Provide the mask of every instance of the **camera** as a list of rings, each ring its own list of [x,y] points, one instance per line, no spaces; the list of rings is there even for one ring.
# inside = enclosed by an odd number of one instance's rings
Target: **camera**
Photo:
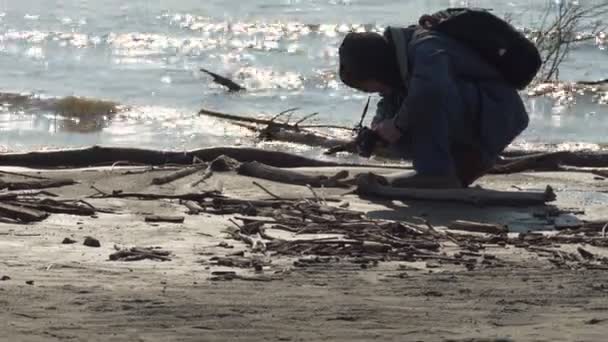
[[[355,143],[358,155],[363,156],[361,157],[369,158],[373,152],[376,146],[381,139],[377,133],[371,129],[367,127],[363,127],[358,130],[358,133],[355,139]]]

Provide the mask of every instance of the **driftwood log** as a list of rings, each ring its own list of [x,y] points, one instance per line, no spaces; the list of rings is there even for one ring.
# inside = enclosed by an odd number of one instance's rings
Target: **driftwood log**
[[[549,185],[544,192],[504,191],[488,190],[475,188],[459,189],[420,189],[398,188],[380,184],[380,177],[370,173],[359,177],[357,192],[360,195],[377,197],[396,200],[423,200],[442,201],[459,202],[483,206],[519,206],[540,205],[556,200],[555,194]]]
[[[324,176],[312,176],[289,170],[282,169],[274,167],[257,162],[242,163],[237,170],[239,174],[251,177],[260,178],[282,183],[301,185],[309,185],[313,187],[344,187],[349,186],[341,181],[348,177],[348,172],[342,171],[330,177]]]
[[[21,153],[10,153],[0,154],[0,166],[20,166],[44,168],[67,167],[85,167],[103,165],[111,165],[118,161],[127,161],[133,163],[153,165],[176,164],[191,165],[194,157],[206,162],[210,162],[222,155],[232,158],[241,162],[257,161],[269,165],[279,167],[311,167],[334,166],[344,166],[349,165],[334,162],[317,160],[283,152],[241,147],[216,147],[185,151],[169,151],[129,148],[93,146],[85,148]]]
[[[10,219],[19,221],[24,222],[31,222],[42,221],[50,215],[43,211],[27,208],[5,203],[0,203],[0,217],[5,217]]]
[[[85,205],[79,202],[75,203],[61,202],[50,199],[48,199],[13,202],[8,203],[18,206],[35,210],[43,211],[49,213],[57,213],[84,216],[90,216],[96,213],[97,209],[93,207]]]

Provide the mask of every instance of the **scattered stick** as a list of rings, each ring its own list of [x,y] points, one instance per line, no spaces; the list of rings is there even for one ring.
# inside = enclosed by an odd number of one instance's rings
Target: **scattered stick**
[[[294,125],[295,127],[299,127],[299,124],[305,121],[310,119],[311,118],[316,116],[320,114],[317,112],[310,114],[297,121]]]
[[[0,189],[17,190],[27,190],[40,189],[65,186],[72,185],[76,183],[73,179],[38,179],[40,180],[20,181],[5,182],[0,179]]]
[[[581,247],[578,247],[577,250],[582,257],[587,260],[591,260],[595,259],[595,255],[592,253],[586,250]]]
[[[207,168],[201,178],[191,184],[191,187],[195,187],[201,183],[204,182],[213,175],[213,171],[209,168]]]
[[[306,185],[309,190],[310,190],[314,197],[316,202],[318,203],[322,203],[322,201],[321,199],[315,191],[313,187],[308,184]]]
[[[132,198],[130,197],[146,200],[173,199],[189,200],[198,201],[204,201],[205,199],[216,198],[222,197],[220,193],[214,190],[215,191],[207,191],[199,193],[195,193],[175,194],[176,195],[166,194],[142,193],[126,193],[118,191],[114,191],[112,194],[106,193],[102,193],[91,197],[98,198]]]
[[[46,177],[37,176],[23,173],[21,173],[8,171],[0,170],[0,173],[9,175],[20,176],[25,178],[29,178],[42,180],[49,179]]]
[[[152,179],[152,184],[161,185],[169,183],[181,178],[188,176],[195,173],[204,168],[207,167],[207,164],[201,163],[196,165],[189,167],[183,169],[165,176],[157,177]]]
[[[44,200],[33,201],[29,201],[11,202],[11,204],[25,208],[42,211],[49,213],[59,213],[72,215],[89,216],[96,214],[96,209],[86,206],[61,202],[50,199],[42,199]]]
[[[301,108],[295,107],[294,107],[286,110],[282,111],[274,116],[270,119],[270,122],[274,122],[280,117],[286,114],[295,112],[296,111],[300,109]]]
[[[456,230],[482,233],[495,234],[499,235],[508,233],[508,229],[506,226],[497,224],[491,224],[475,222],[461,220],[457,220],[450,223],[447,228],[451,230]]]
[[[57,197],[59,196],[55,194],[47,191],[41,190],[23,190],[21,191],[0,192],[0,200],[10,200],[15,199],[18,197],[32,197],[36,196],[43,195],[51,197]]]
[[[283,198],[273,193],[263,186],[257,182],[253,181],[252,184],[258,187],[266,193],[272,197],[278,200],[283,200]]]
[[[116,245],[115,248],[117,251],[109,256],[109,260],[116,261],[137,261],[146,259],[162,261],[171,261],[171,257],[170,259],[169,256],[171,252],[159,249],[151,248],[152,247],[146,248],[134,247],[126,249],[119,249]]]
[[[307,175],[293,171],[277,168],[257,162],[250,162],[248,163],[244,163],[236,170],[239,174],[247,176],[265,179],[277,182],[304,186],[309,185],[313,187],[319,187],[323,186],[328,187],[347,187],[348,185],[340,180],[348,176],[348,173],[340,172],[331,177],[323,176],[313,176]]]
[[[97,191],[97,192],[99,195],[108,197],[111,196],[111,195],[106,192],[103,191],[96,187],[97,186],[92,185],[90,186],[93,190]]]
[[[177,223],[183,223],[185,219],[183,216],[171,216],[155,215],[145,216],[145,222],[156,222]]]
[[[183,204],[189,209],[188,214],[193,215],[199,214],[200,212],[204,212],[205,210],[204,208],[200,206],[197,202],[193,201],[185,201]]]

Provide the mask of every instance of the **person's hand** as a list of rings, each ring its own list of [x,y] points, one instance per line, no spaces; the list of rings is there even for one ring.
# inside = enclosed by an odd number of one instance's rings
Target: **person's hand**
[[[395,125],[393,119],[386,119],[372,126],[372,130],[373,130],[385,141],[391,144],[395,143],[399,140],[401,136],[401,132]]]

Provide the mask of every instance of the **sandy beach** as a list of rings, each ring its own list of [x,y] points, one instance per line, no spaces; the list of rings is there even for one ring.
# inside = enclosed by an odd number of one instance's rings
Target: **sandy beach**
[[[473,259],[474,266],[433,259],[408,261],[369,257],[294,255],[255,251],[242,241],[237,241],[224,231],[235,225],[228,219],[239,215],[188,214],[189,209],[178,200],[145,200],[134,198],[89,198],[100,191],[110,193],[115,190],[140,193],[179,194],[219,189],[230,198],[269,199],[269,195],[251,183],[255,181],[277,196],[285,198],[312,197],[308,187],[282,184],[237,175],[233,172],[218,173],[193,188],[200,172],[161,186],[152,184],[152,179],[175,171],[144,171],[140,168],[98,168],[56,171],[7,168],[2,170],[38,176],[75,179],[77,184],[47,189],[61,199],[83,199],[100,211],[91,216],[80,216],[52,213],[43,221],[28,224],[0,223],[0,302],[2,307],[0,337],[2,341],[298,341],[533,341],[581,341],[602,340],[608,330],[608,300],[607,249],[600,244],[574,243],[553,244],[545,247],[576,255],[579,247],[592,254],[592,260],[583,257],[558,264],[553,257],[534,250],[530,245],[484,244],[475,252],[442,239],[436,255]],[[540,190],[551,184],[558,199],[546,207],[477,207],[472,205],[436,202],[364,200],[342,188],[316,189],[317,196],[342,199],[341,206],[364,213],[371,220],[416,222],[412,217],[424,217],[441,235],[454,219],[509,225],[511,239],[530,230],[550,231],[564,220],[551,215],[557,210],[574,212],[580,221],[607,221],[608,182],[588,173],[549,172],[486,176],[477,183],[483,187],[500,190]],[[167,260],[111,261],[109,256],[122,247],[158,247],[170,253]],[[145,222],[150,215],[184,216],[183,223]],[[304,237],[270,228],[265,233],[286,240]],[[300,168],[303,173],[334,173],[335,168]],[[86,236],[98,239],[100,247],[83,246]],[[4,183],[29,178],[3,174]],[[382,174],[392,171],[355,168],[350,173],[374,171]],[[223,257],[242,261],[230,267]],[[76,243],[61,243],[67,237]],[[600,231],[583,235],[602,235]]]

